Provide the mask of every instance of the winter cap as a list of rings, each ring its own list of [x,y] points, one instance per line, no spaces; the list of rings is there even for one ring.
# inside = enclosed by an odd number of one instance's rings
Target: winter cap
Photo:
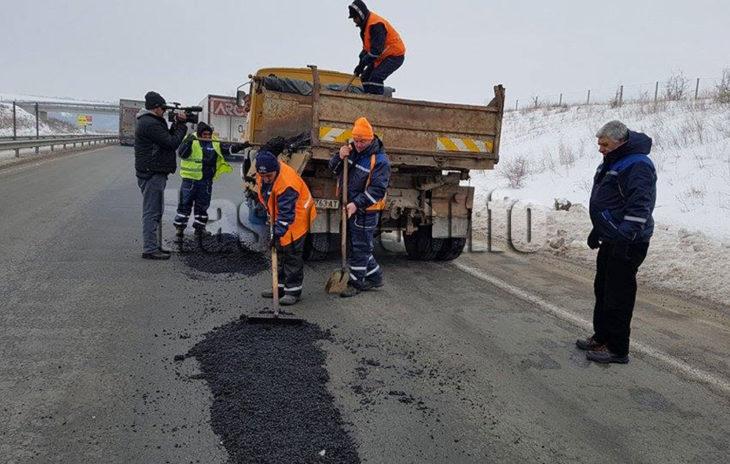
[[[147,110],[151,110],[155,108],[165,106],[166,102],[164,98],[158,93],[153,91],[149,91],[145,96],[145,107]]]
[[[268,151],[259,151],[256,157],[256,171],[261,174],[265,174],[273,172],[278,172],[280,169],[279,163],[277,157]]]
[[[355,122],[352,130],[352,134],[353,138],[357,138],[361,139],[372,140],[374,139],[374,132],[372,127],[368,120],[364,117],[359,117]]]
[[[213,133],[213,127],[202,121],[200,121],[197,126],[196,131],[197,135],[201,137],[202,133],[207,131]]]
[[[353,18],[358,17],[364,22],[369,12],[368,8],[362,0],[355,0],[352,4],[348,6],[349,14],[349,18]]]

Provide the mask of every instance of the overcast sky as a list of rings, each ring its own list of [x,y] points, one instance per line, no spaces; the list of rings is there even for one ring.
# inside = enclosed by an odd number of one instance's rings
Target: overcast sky
[[[155,89],[168,99],[196,105],[206,94],[229,94],[259,67],[313,65],[352,73],[361,45],[357,30],[347,16],[348,0],[65,0],[0,0],[3,21],[0,30],[0,92],[112,101],[122,98],[141,98],[147,90]],[[401,97],[482,104],[491,97],[493,84],[503,83],[511,99],[632,83],[654,82],[682,69],[689,78],[721,76],[723,68],[730,67],[730,0],[522,0],[369,0],[368,7],[389,19],[402,35],[408,49],[404,66],[387,81]]]

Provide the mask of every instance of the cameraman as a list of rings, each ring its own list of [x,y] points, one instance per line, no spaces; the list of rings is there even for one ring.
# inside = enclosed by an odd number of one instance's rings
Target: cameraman
[[[176,120],[169,129],[164,118],[167,103],[162,96],[156,92],[150,91],[145,96],[145,109],[138,111],[135,137],[135,166],[137,181],[143,196],[143,251],[142,258],[157,260],[169,259],[170,252],[162,249],[161,236],[161,223],[164,207],[164,192],[168,175],[176,171],[176,158],[175,151],[187,133],[186,114],[176,114]]]

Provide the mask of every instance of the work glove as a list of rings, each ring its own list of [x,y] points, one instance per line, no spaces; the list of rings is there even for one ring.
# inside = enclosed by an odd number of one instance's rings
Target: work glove
[[[587,244],[590,249],[595,249],[599,248],[600,244],[599,239],[599,235],[596,229],[592,229],[588,236],[587,240]]]
[[[238,153],[242,151],[246,148],[251,146],[250,143],[246,142],[244,143],[237,143],[232,145],[231,148],[231,153]]]
[[[352,73],[358,77],[360,77],[361,76],[365,68],[365,67],[364,63],[360,62],[356,67]]]

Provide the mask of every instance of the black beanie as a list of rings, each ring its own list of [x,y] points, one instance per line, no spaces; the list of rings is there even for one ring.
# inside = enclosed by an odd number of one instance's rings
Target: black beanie
[[[147,110],[151,110],[157,107],[163,107],[166,103],[165,99],[158,93],[153,91],[149,91],[145,96],[145,107]]]
[[[213,131],[213,128],[204,122],[200,121],[197,126],[196,130],[197,136],[201,136],[202,132],[209,131],[212,135]]]

